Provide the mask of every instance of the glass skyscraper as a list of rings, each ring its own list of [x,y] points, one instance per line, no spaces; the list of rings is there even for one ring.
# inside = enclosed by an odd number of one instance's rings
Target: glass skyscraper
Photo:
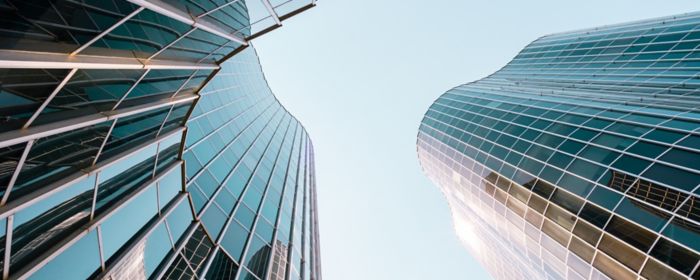
[[[450,89],[430,106],[419,128],[417,150],[423,170],[441,189],[450,205],[458,237],[496,279],[700,279],[700,64],[700,12],[545,36],[529,44],[506,66],[486,78]]]
[[[0,270],[4,279],[273,279],[278,280],[321,279],[313,151],[312,144],[303,126],[278,102],[268,87],[250,40],[281,26],[282,21],[315,5],[314,0],[0,0],[0,165]]]

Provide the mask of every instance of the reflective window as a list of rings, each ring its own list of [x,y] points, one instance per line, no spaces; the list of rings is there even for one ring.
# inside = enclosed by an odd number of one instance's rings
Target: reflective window
[[[627,151],[628,152],[648,157],[649,158],[654,159],[668,148],[660,145],[654,144],[644,141],[638,141],[630,147]]]
[[[532,187],[532,191],[538,194],[544,198],[548,199],[552,192],[554,191],[555,187],[550,184],[546,182],[541,180],[537,180],[535,184]]]
[[[700,226],[694,223],[688,221],[681,218],[675,217],[664,230],[662,234],[668,237],[695,250],[700,251],[700,242],[697,241],[700,240]]]
[[[578,177],[573,176],[569,174],[564,174],[560,180],[557,185],[580,196],[586,196],[590,191],[593,187],[593,184]]]
[[[141,58],[147,58],[178,38],[186,32],[190,30],[191,27],[174,19],[164,16],[147,9],[145,9],[129,20],[117,27],[109,33],[91,45],[88,49],[103,48],[130,50],[134,51],[134,55]]]
[[[605,229],[608,232],[634,246],[643,252],[647,252],[658,235],[653,233],[614,215],[613,218]]]
[[[686,274],[690,274],[700,259],[699,255],[691,251],[671,242],[664,238],[661,238],[652,250],[651,255],[655,257],[660,261],[664,262],[674,268]]]
[[[647,171],[642,174],[643,176],[660,183],[688,191],[692,190],[700,184],[700,175],[675,168],[657,163],[650,167]],[[668,174],[674,174],[674,176],[668,176]]]
[[[214,239],[218,238],[219,234],[225,223],[227,219],[227,215],[215,204],[211,204],[204,213],[201,217],[202,223]]]
[[[154,139],[170,109],[169,106],[161,109],[149,111],[140,114],[118,119],[114,126],[98,160],[100,162],[145,142]]]
[[[218,280],[219,279],[234,279],[238,270],[238,266],[223,252],[219,251],[216,255],[206,275],[206,279]]]
[[[266,271],[271,248],[263,241],[257,237],[253,237],[247,251],[245,265],[256,275],[263,279],[264,279],[266,275]]]
[[[89,0],[77,2],[69,1],[58,1],[50,6],[39,0],[28,0],[26,1],[11,1],[13,9],[3,9],[4,20],[0,26],[6,30],[15,30],[19,29],[23,32],[3,32],[4,39],[0,47],[5,48],[18,48],[39,51],[56,51],[56,49],[65,49],[67,44],[72,52],[71,45],[76,46],[85,43],[137,8],[129,2]],[[58,41],[65,44],[57,44]]]
[[[545,216],[549,218],[569,231],[573,227],[573,223],[576,221],[576,216],[571,214],[560,208],[550,204],[550,205],[547,209]]]
[[[177,242],[187,229],[190,225],[192,221],[192,214],[187,200],[182,200],[179,204],[170,214],[166,219],[169,229],[174,241]]]
[[[221,246],[237,261],[239,261],[244,249],[245,243],[249,234],[247,230],[239,224],[233,220],[229,226],[224,236],[221,241]]]
[[[594,267],[598,269],[613,279],[634,279],[636,275],[611,259],[611,258],[604,254],[597,254],[593,263]]]
[[[59,91],[39,117],[35,120],[34,124],[39,125],[101,112],[111,111],[117,103],[128,91],[143,73],[143,70],[98,69],[82,69],[77,71],[60,91]]]
[[[645,254],[628,246],[616,239],[607,234],[605,234],[601,240],[598,248],[610,256],[619,261],[631,269],[635,271],[639,270],[644,260]]]
[[[607,222],[611,214],[608,212],[590,203],[586,203],[578,216],[597,226],[602,229]]]
[[[56,279],[57,274],[66,279],[88,279],[94,272],[100,268],[100,259],[98,245],[97,235],[96,231],[91,231],[55,258],[29,277],[29,279]],[[77,263],[81,265],[74,265]]]
[[[646,204],[637,200],[626,197],[624,197],[615,212],[620,214],[625,217],[640,224],[641,224],[654,231],[659,231],[669,218],[670,215],[660,211],[658,211]]]
[[[95,176],[90,176],[77,182],[63,190],[17,213],[15,227],[13,232],[11,256],[11,270],[15,270],[25,265],[36,258],[40,254],[81,226],[89,221],[95,182]]]
[[[577,214],[583,205],[583,201],[579,198],[573,195],[559,189],[555,191],[550,200],[560,206],[567,210],[573,214]]]
[[[211,250],[214,245],[212,241],[201,227],[197,227],[183,249],[182,252],[185,257],[188,261],[190,265],[196,272],[200,273],[204,267],[204,263]]]
[[[665,130],[661,129],[655,129],[644,136],[644,138],[652,140],[671,144],[683,137],[683,135],[678,133]]]
[[[690,168],[696,170],[700,170],[700,160],[697,160],[700,158],[700,154],[694,152],[678,149],[680,148],[671,148],[667,153],[663,155],[660,159],[669,163],[684,167]]]
[[[144,264],[146,275],[149,278],[159,265],[172,250],[171,244],[164,223],[160,223],[147,239],[144,252]]]
[[[46,186],[91,165],[103,140],[105,135],[109,129],[110,122],[95,125],[54,135],[36,140],[29,153],[25,162],[24,166],[17,179],[11,193],[10,200],[15,199],[37,189],[37,188]]]
[[[127,196],[133,191],[139,188],[152,179],[155,160],[156,145],[152,145],[147,148],[134,155],[124,159],[100,172],[98,179],[98,188],[95,209],[96,214],[101,213],[115,203]]]
[[[182,170],[181,168],[176,168],[163,177],[158,183],[158,188],[159,206],[161,210],[182,190],[182,180],[181,176]]]
[[[156,190],[154,184],[146,190],[120,209],[101,225],[101,231],[103,247],[103,253],[106,259],[108,259],[149,221],[153,217],[157,214],[157,203]]]
[[[638,174],[646,168],[651,164],[651,162],[634,157],[626,155],[622,155],[612,166],[626,172],[630,174]]]
[[[644,268],[640,274],[648,279],[661,279],[678,280],[687,279],[686,277],[681,275],[660,263],[652,258],[649,258]]]
[[[586,261],[589,262],[592,260],[595,250],[590,246],[585,243],[579,239],[575,237],[573,237],[569,245],[569,249],[581,258]]]

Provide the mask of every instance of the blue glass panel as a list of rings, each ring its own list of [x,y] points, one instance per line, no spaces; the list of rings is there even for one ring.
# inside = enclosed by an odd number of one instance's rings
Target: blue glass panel
[[[688,221],[681,218],[676,217],[669,224],[663,232],[664,235],[689,247],[695,250],[700,251],[700,242],[697,241],[700,240],[700,226]]]
[[[103,248],[104,259],[108,259],[135,234],[152,218],[156,215],[158,210],[157,203],[156,190],[155,185],[151,185],[146,191],[142,193],[120,209],[101,225],[101,229]]]
[[[164,223],[160,223],[147,239],[146,242],[146,246],[144,252],[144,265],[147,278],[151,276],[152,274],[164,259],[168,253],[172,251],[172,246]]]
[[[221,242],[221,246],[237,261],[239,261],[245,245],[246,240],[248,236],[249,232],[239,224],[233,220],[229,226]]]
[[[162,210],[182,189],[182,168],[176,168],[163,177],[158,183],[158,187],[159,205]]]
[[[174,241],[177,242],[186,230],[190,225],[192,221],[192,213],[187,200],[186,199],[181,201],[179,205],[174,209],[166,219],[169,229]]]
[[[615,211],[616,212],[629,219],[641,224],[654,231],[659,231],[668,220],[670,215],[659,211],[655,211],[650,207],[636,200],[628,198],[623,198],[622,201]]]
[[[264,279],[270,253],[271,248],[264,241],[257,237],[253,237],[247,251],[246,256],[245,265],[256,275]]]
[[[211,204],[204,213],[201,218],[203,224],[208,231],[212,236],[213,239],[217,239],[221,230],[226,222],[227,216],[223,212],[216,204]]]
[[[86,279],[94,272],[100,268],[100,260],[97,237],[96,231],[92,231],[83,237],[65,251],[29,277],[29,279],[50,279],[52,280],[59,276],[64,279]]]
[[[92,205],[92,198],[94,193],[95,175],[88,177],[61,191],[21,211],[16,214],[17,219],[13,233],[11,253],[11,270],[15,270],[29,263],[60,240],[87,223],[89,219]]]

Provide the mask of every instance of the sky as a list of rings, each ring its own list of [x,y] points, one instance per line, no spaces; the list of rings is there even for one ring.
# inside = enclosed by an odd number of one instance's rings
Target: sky
[[[419,123],[430,104],[441,94],[455,86],[485,77],[502,67],[530,42],[546,34],[700,10],[697,0],[594,0],[578,1],[556,0],[505,1],[391,0],[318,0],[317,6],[284,22],[284,26],[254,41],[269,85],[285,107],[302,122],[314,142],[323,276],[327,280],[422,279],[489,279],[489,275],[462,246],[455,235],[448,207],[443,195],[423,174],[417,159],[415,143]]]

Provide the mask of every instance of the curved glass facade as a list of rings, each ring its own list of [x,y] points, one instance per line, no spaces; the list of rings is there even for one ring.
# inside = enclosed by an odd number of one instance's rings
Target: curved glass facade
[[[250,40],[281,26],[282,21],[315,5],[313,0],[270,1],[88,0],[72,1],[6,0],[0,2],[0,130],[0,269],[3,279],[81,279],[94,278],[123,279],[321,279],[317,228],[312,144],[304,128],[277,101],[267,85]]]
[[[545,36],[529,44],[506,66],[486,78],[451,89],[432,104],[421,123],[418,135],[417,150],[423,170],[443,191],[452,210],[456,231],[465,245],[497,279],[577,279],[600,278],[629,279],[699,279],[700,243],[700,130],[700,12],[669,17]]]

